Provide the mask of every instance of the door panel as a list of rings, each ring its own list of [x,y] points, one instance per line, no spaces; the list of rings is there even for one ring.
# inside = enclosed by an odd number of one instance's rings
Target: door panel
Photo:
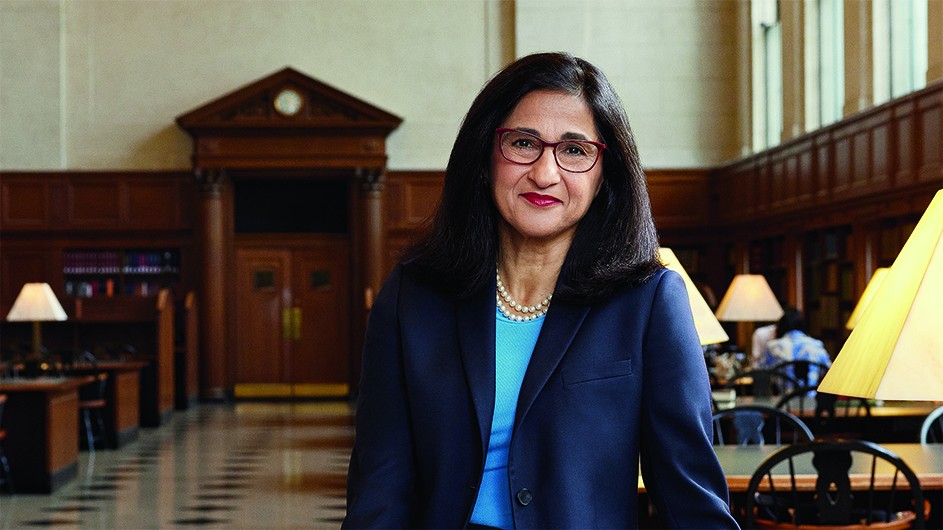
[[[236,256],[236,324],[237,350],[236,354],[237,368],[236,383],[284,383],[288,370],[289,341],[284,339],[283,318],[285,311],[290,309],[290,276],[291,252],[286,250],[252,249],[236,249]]]
[[[292,383],[310,383],[334,385],[346,385],[348,377],[349,343],[349,253],[346,243],[335,243],[330,248],[295,251],[293,258],[293,293],[295,311],[300,310],[300,333],[293,340],[290,379]]]

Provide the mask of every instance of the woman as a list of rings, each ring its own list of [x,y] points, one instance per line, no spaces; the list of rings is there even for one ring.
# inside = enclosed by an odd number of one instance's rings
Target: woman
[[[365,345],[354,449],[349,469],[347,527],[522,528],[637,527],[639,458],[646,486],[669,525],[680,528],[737,527],[726,507],[726,483],[711,447],[712,430],[708,379],[682,280],[662,267],[643,174],[623,105],[602,73],[589,63],[566,54],[537,54],[520,59],[495,76],[475,99],[458,133],[446,172],[444,192],[430,231],[392,272],[371,311]]]

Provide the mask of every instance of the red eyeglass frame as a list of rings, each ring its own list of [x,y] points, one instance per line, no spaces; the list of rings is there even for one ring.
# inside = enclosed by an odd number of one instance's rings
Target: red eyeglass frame
[[[548,147],[552,149],[554,160],[558,167],[563,170],[572,173],[584,173],[593,169],[598,162],[603,151],[607,149],[606,144],[590,140],[580,139],[569,139],[556,142],[549,142],[536,135],[529,132],[511,128],[498,128],[494,131],[498,134],[498,147],[504,159],[513,164],[518,165],[531,165],[537,162],[543,154],[544,150]],[[585,170],[579,171],[575,171],[565,168],[560,163],[556,151],[557,146],[568,142],[587,143],[596,146],[599,150],[593,164]],[[510,159],[506,156],[501,148],[502,141],[504,135],[510,132],[515,132],[528,135],[538,140],[542,145],[541,154],[531,162],[518,162]]]

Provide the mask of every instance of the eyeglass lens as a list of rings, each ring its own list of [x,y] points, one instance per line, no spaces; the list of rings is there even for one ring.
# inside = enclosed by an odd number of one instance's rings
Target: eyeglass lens
[[[562,169],[572,172],[586,172],[595,165],[600,149],[592,143],[578,140],[565,140],[554,144],[554,155],[557,163]],[[546,145],[550,145],[534,135],[520,131],[504,131],[501,137],[500,146],[503,156],[513,163],[528,164],[535,162],[542,154]]]

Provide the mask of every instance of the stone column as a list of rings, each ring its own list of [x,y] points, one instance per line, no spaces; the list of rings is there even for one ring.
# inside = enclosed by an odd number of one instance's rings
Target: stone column
[[[844,117],[869,108],[873,105],[873,51],[871,39],[872,35],[872,0],[844,0],[845,68],[845,101],[843,111]]]
[[[368,169],[358,168],[356,173],[361,192],[361,197],[364,215],[363,221],[364,261],[363,275],[364,295],[364,305],[369,309],[382,283],[384,270],[383,220],[382,215],[382,191],[385,178],[382,169]]]
[[[943,1],[937,0],[931,0],[928,4],[928,59],[927,84],[943,79]]]
[[[202,362],[202,396],[211,399],[225,399],[228,385],[228,378],[226,373],[225,348],[228,343],[226,329],[225,279],[228,270],[225,257],[225,236],[223,202],[222,192],[225,185],[225,169],[196,169],[196,176],[200,191],[200,245],[201,269],[200,280],[203,288],[200,303],[201,312],[200,335],[203,355]]]
[[[805,74],[804,67],[805,63],[804,42],[804,4],[799,2],[780,3],[781,11],[783,78],[783,127],[781,140],[785,141],[800,136],[805,130],[804,116],[805,104]]]

